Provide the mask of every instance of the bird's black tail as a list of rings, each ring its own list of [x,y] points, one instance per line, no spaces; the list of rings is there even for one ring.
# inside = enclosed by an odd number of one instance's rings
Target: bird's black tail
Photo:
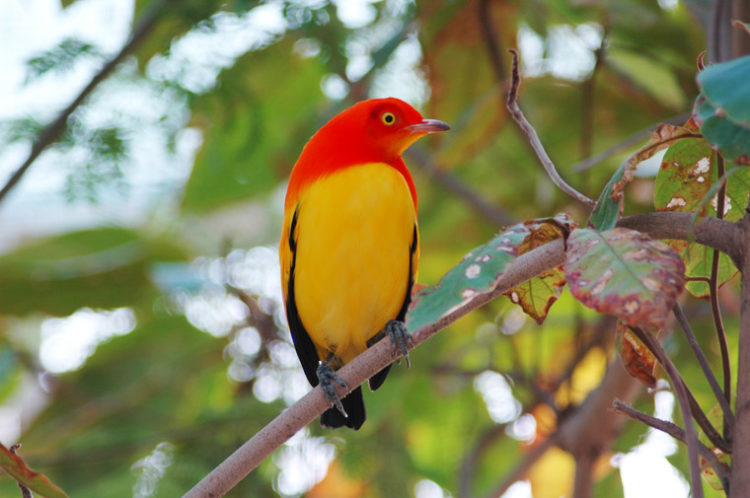
[[[337,428],[345,425],[355,430],[359,430],[366,418],[365,407],[361,387],[358,387],[341,400],[345,410],[348,414],[348,418],[344,417],[335,407],[330,408],[323,413],[321,417],[321,426],[329,428]]]

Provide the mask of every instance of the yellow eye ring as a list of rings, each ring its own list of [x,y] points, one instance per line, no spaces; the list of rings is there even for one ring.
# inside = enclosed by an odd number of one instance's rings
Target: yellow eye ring
[[[396,118],[394,114],[390,112],[384,112],[381,116],[381,120],[385,125],[389,126],[393,125],[396,121]]]

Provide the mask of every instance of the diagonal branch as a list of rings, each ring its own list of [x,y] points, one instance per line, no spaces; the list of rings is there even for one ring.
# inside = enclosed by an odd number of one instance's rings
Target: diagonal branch
[[[517,99],[520,82],[519,57],[518,53],[514,48],[508,51],[513,55],[512,74],[512,79],[507,98],[507,107],[510,114],[523,132],[549,177],[553,182],[557,186],[571,197],[590,207],[595,206],[595,201],[589,198],[575,189],[562,179],[551,159],[544,148],[534,128],[528,121],[518,105]]]
[[[698,448],[699,442],[692,415],[687,388],[675,366],[659,342],[648,332],[637,327],[629,327],[653,353],[666,372],[671,381],[674,393],[679,403],[685,427],[685,439],[688,451],[688,461],[690,470],[692,495],[696,498],[703,498],[703,493],[698,454]]]
[[[120,63],[130,53],[144,40],[154,27],[166,0],[160,0],[152,3],[147,12],[143,15],[134,29],[129,40],[115,56],[105,64],[73,101],[64,109],[60,113],[55,120],[42,129],[32,147],[28,157],[24,162],[10,177],[0,191],[0,203],[7,195],[18,183],[33,163],[46,148],[58,140],[60,136],[66,128],[68,119],[72,114],[84,101],[89,95]]]
[[[673,311],[684,332],[689,344],[695,355],[704,374],[723,412],[725,429],[723,433],[731,435],[734,422],[734,416],[728,400],[724,395],[712,370],[705,355],[700,347],[687,319],[680,305],[675,303]]]
[[[300,400],[280,414],[195,485],[184,497],[191,498],[217,497],[225,494],[275,450],[329,407],[320,387],[316,387]],[[413,332],[413,347],[417,346],[458,319],[538,274],[560,265],[564,260],[564,243],[561,238],[524,253],[509,264],[491,292],[478,295],[443,316],[435,322]],[[712,246],[722,246],[728,242],[712,240],[709,236],[732,238],[734,233],[721,234],[716,225],[727,228],[714,218],[704,219],[692,226],[690,215],[685,217],[678,213],[657,213],[650,215],[640,215],[638,222],[641,230],[657,238],[665,237],[686,239],[692,237]],[[338,388],[338,394],[342,397],[398,358],[401,353],[392,347],[388,338],[377,343],[336,372],[350,386],[349,390]],[[649,226],[649,220],[654,220],[654,226]]]

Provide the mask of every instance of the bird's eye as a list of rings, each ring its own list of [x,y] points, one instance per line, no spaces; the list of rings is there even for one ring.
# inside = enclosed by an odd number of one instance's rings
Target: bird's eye
[[[388,126],[392,125],[395,123],[396,119],[395,115],[390,112],[386,112],[381,115],[381,119],[384,124]]]

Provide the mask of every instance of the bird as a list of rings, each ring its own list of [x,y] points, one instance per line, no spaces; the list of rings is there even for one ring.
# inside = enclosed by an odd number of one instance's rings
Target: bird
[[[386,335],[407,356],[410,338],[404,322],[419,262],[419,233],[417,219],[417,194],[414,182],[402,158],[402,153],[420,137],[451,128],[444,121],[425,118],[404,100],[390,97],[360,101],[333,117],[308,140],[292,170],[287,187],[279,252],[282,288],[287,320],[296,352],[308,381],[314,387],[320,384],[331,406],[321,415],[321,426],[330,428],[347,427],[358,431],[367,417],[360,386],[340,400],[333,383],[349,388],[335,371]],[[372,391],[382,386],[390,368],[390,364],[368,380]]]

